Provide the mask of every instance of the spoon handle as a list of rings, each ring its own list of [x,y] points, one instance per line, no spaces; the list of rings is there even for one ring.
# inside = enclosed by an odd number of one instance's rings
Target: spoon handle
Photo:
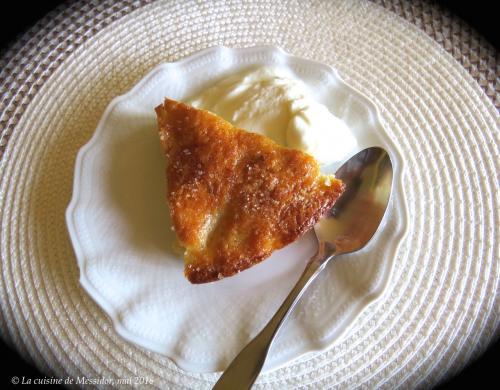
[[[249,389],[255,381],[262,368],[270,348],[278,331],[284,323],[304,292],[328,262],[323,258],[315,256],[308,264],[302,274],[298,281],[275,314],[262,330],[234,359],[219,379],[213,388],[215,390]]]

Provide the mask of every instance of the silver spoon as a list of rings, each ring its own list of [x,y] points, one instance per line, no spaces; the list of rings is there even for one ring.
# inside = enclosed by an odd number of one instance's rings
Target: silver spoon
[[[216,383],[213,390],[222,390],[249,389],[258,377],[275,337],[304,292],[331,259],[338,255],[354,252],[364,247],[375,233],[383,217],[390,197],[393,173],[392,166],[388,153],[383,148],[373,147],[359,152],[339,168],[334,175],[346,183],[346,190],[333,207],[314,227],[319,244],[318,252],[312,257],[295,286],[276,313],[260,333],[238,354]]]

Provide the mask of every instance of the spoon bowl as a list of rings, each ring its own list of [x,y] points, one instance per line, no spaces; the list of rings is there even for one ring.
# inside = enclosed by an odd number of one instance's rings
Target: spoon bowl
[[[314,227],[320,246],[323,241],[333,247],[336,255],[357,251],[366,245],[376,232],[383,218],[390,197],[393,172],[391,161],[387,152],[379,147],[372,147],[363,150],[351,158],[336,171],[335,176],[346,184],[346,190],[333,207]]]
[[[334,206],[314,227],[318,242],[318,251],[310,260],[298,281],[276,313],[262,330],[235,358],[213,387],[217,390],[249,389],[261,371],[268,353],[277,334],[307,288],[331,260],[337,255],[354,252],[364,247],[372,238],[382,221],[390,198],[393,174],[392,164],[388,153],[380,147],[372,147],[363,150],[352,157],[337,170],[335,175],[345,183],[346,189]]]

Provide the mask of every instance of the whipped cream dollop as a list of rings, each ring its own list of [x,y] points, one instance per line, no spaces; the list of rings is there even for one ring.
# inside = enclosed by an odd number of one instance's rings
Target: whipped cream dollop
[[[358,145],[356,139],[344,121],[332,114],[327,107],[315,100],[307,86],[301,81],[294,78],[282,70],[270,67],[262,67],[233,75],[221,81],[192,98],[187,102],[196,107],[208,110],[220,116],[240,128],[262,134],[287,147],[298,149],[310,154],[321,164],[328,164],[341,161]]]

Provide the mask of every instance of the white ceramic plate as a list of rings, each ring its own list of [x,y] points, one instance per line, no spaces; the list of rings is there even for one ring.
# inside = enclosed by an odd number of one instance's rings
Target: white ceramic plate
[[[171,250],[173,236],[165,200],[165,162],[158,140],[154,108],[166,97],[183,100],[227,75],[257,65],[271,65],[284,68],[305,82],[314,92],[316,99],[327,105],[332,112],[343,119],[356,135],[360,148],[377,145],[385,147],[390,153],[395,171],[392,198],[382,227],[366,248],[358,253],[338,258],[319,278],[305,295],[299,309],[294,313],[272,349],[265,366],[266,370],[278,367],[306,353],[326,349],[346,331],[363,309],[379,297],[387,285],[398,246],[406,231],[407,215],[402,184],[402,158],[384,131],[373,103],[343,82],[335,70],[326,65],[292,56],[277,48],[261,47],[238,49],[214,47],[174,63],[163,64],[154,69],[128,93],[113,100],[104,114],[92,139],[80,150],[76,162],[73,197],[67,211],[67,223],[80,269],[80,283],[111,318],[118,333],[135,344],[169,356],[183,369],[191,371],[218,371],[224,369],[234,356],[264,325],[287,295],[316,249],[316,242],[312,231],[296,242],[277,252],[264,262],[231,278],[205,285],[192,285],[183,277],[183,260]]]

